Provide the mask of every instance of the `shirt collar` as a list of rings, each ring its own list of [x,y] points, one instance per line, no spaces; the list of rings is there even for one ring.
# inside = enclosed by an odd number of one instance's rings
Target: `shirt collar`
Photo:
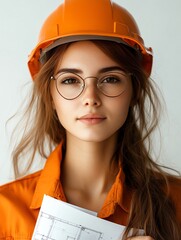
[[[127,213],[129,212],[131,201],[131,196],[132,194],[126,186],[125,183],[125,175],[122,168],[120,168],[119,172],[116,177],[115,181],[111,188],[101,209],[98,215],[99,217],[104,218],[108,217],[113,214],[115,210],[118,205]]]
[[[51,154],[47,160],[44,168],[42,171],[36,186],[30,208],[35,209],[40,208],[43,199],[44,193],[50,196],[61,200],[66,202],[66,200],[60,180],[61,171],[62,151],[62,143],[60,143]],[[125,212],[129,212],[131,199],[131,193],[125,185],[125,175],[121,167],[116,177],[115,181],[111,188],[101,209],[98,216],[104,218],[114,213],[116,206],[119,205]]]
[[[40,208],[43,198],[44,194],[66,201],[65,195],[64,195],[60,180],[60,174],[61,166],[60,168],[62,157],[62,143],[55,148],[55,149],[48,158],[45,165],[44,169],[42,171],[36,186],[30,208],[35,209]]]

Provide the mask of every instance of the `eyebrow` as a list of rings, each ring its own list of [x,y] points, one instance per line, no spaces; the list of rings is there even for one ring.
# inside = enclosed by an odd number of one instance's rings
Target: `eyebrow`
[[[111,71],[125,71],[124,69],[118,66],[109,66],[111,67],[100,68],[102,69],[98,70],[98,74],[100,74]],[[83,74],[83,71],[81,69],[73,68],[62,68],[58,70],[56,74],[58,74],[64,72],[69,72],[79,74]]]
[[[118,66],[109,66],[111,67],[106,67],[99,70],[98,73],[101,73],[99,74],[111,71],[125,71],[122,67]]]

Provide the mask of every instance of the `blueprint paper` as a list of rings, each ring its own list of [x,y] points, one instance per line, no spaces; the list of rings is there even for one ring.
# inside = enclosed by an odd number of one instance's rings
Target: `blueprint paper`
[[[34,240],[69,240],[116,240],[121,239],[125,227],[108,221],[104,220],[85,212],[78,208],[75,208],[71,205],[61,201],[45,195],[42,204],[32,238]]]
[[[68,205],[82,211],[91,215],[96,216],[97,216],[97,212],[92,211],[84,208],[79,207],[69,203],[65,203]]]

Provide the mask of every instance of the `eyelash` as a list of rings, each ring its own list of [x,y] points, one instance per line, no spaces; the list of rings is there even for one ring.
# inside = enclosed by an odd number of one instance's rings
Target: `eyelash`
[[[78,83],[78,80],[74,78],[68,78],[66,79],[62,81],[61,80],[61,84],[68,84]],[[70,82],[71,80],[71,83]]]
[[[115,83],[113,84],[120,82],[121,80],[116,77],[112,76],[107,76],[109,77],[104,78],[102,82],[108,81],[106,82],[108,83]]]

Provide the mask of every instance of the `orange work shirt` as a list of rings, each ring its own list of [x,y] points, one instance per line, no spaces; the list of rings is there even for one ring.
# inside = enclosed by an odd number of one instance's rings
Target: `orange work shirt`
[[[0,239],[6,239],[25,240],[31,239],[38,215],[44,194],[46,194],[62,201],[66,201],[66,198],[64,194],[60,180],[61,170],[60,166],[62,158],[62,145],[60,144],[51,154],[47,160],[44,169],[35,173],[29,175],[23,178],[4,185],[0,187]],[[131,199],[131,194],[124,184],[125,177],[121,168],[111,188],[101,209],[97,216],[119,224],[126,225],[127,223],[128,216]],[[173,184],[171,192],[171,196],[176,206],[178,214],[178,218],[181,224],[181,184]]]

